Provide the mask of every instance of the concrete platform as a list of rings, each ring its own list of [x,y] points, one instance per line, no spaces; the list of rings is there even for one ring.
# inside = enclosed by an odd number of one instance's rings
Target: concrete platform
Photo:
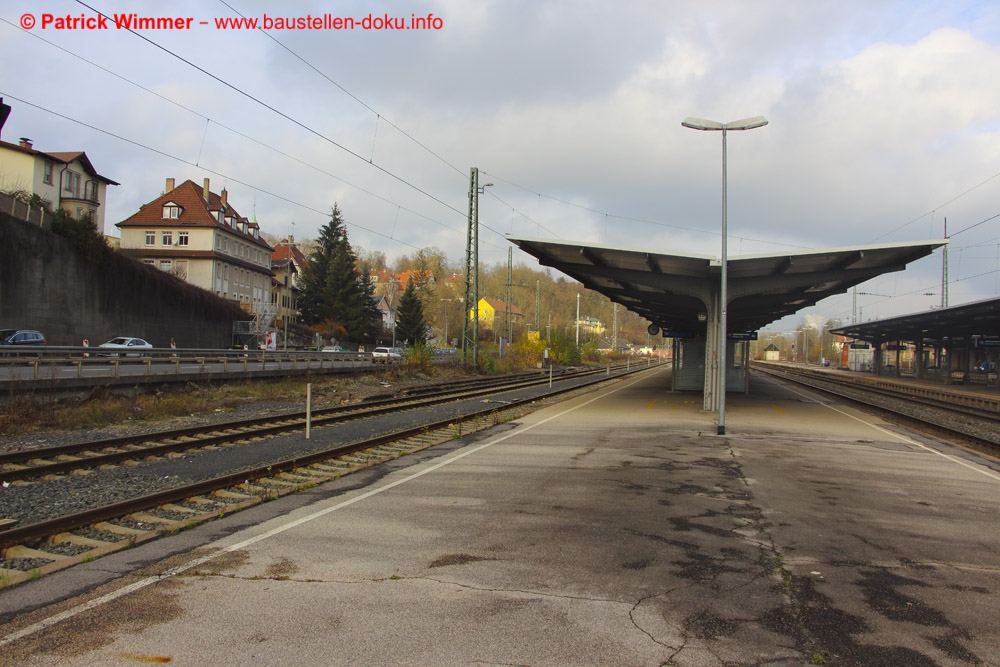
[[[746,665],[1000,665],[1000,531],[995,517],[1000,477],[999,462],[902,431],[880,420],[755,375],[750,396],[729,395],[726,437],[715,435],[716,415],[701,411],[701,394],[669,393],[669,373],[659,370],[548,408],[468,442],[458,441],[361,477],[354,476],[183,534],[0,593],[0,613],[20,603],[30,611],[0,626],[0,665],[130,665],[167,661],[179,665]]]

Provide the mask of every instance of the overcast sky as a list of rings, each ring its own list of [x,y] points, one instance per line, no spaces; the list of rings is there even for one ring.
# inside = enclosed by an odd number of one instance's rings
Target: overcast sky
[[[392,257],[435,245],[458,265],[464,254],[470,166],[480,168],[480,184],[494,183],[480,199],[482,262],[506,263],[509,234],[678,252],[720,253],[721,135],[682,128],[687,115],[725,122],[764,114],[769,126],[728,135],[730,256],[942,238],[945,218],[950,235],[950,305],[1000,295],[1000,216],[1000,169],[1000,3],[768,0],[700,3],[661,1],[431,0],[415,2],[293,2],[238,0],[161,3],[118,0],[4,0],[0,14],[0,94],[14,108],[1,137],[8,142],[27,136],[42,151],[84,150],[100,173],[122,184],[109,190],[106,231],[164,191],[165,178],[211,180],[212,191],[229,190],[229,202],[271,234],[314,238],[336,201],[344,213],[353,245]],[[858,300],[864,319],[922,311],[940,304],[942,261],[940,250],[907,269],[866,283]],[[432,17],[430,30],[222,30],[216,18],[291,18],[326,15],[356,19]],[[94,13],[193,18],[190,30],[57,29],[44,18],[95,17]],[[804,314],[851,321],[852,296],[830,297]],[[538,264],[515,248],[515,263]],[[31,31],[20,28],[25,13],[36,21]],[[771,326],[793,328],[801,316]]]

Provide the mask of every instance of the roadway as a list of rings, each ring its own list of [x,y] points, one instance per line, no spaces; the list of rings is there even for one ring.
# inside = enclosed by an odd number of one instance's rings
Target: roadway
[[[670,393],[668,370],[656,370],[547,408],[474,437],[461,439],[251,510],[0,593],[0,665],[131,665],[141,662],[228,665],[340,664],[765,665],[1000,665],[1000,534],[995,521],[1000,462],[904,430],[802,390],[754,375],[750,396],[730,395],[726,436],[715,435],[716,415],[701,410],[701,394]]]

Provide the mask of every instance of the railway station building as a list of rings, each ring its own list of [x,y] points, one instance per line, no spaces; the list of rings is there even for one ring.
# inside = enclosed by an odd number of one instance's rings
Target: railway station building
[[[671,339],[673,347],[673,390],[703,390],[703,410],[716,411],[720,408],[719,369],[721,260],[707,255],[673,253],[554,240],[507,236],[508,240],[538,260],[541,265],[552,267],[651,322],[649,333]],[[729,257],[727,264],[725,391],[748,391],[749,342],[756,339],[759,328],[885,273],[904,270],[908,264],[926,256],[948,242],[943,240],[824,249],[789,253]]]

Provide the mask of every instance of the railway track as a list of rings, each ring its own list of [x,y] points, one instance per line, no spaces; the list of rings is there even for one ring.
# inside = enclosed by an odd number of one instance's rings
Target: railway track
[[[541,399],[585,388],[612,378],[610,369],[562,374],[559,384],[542,396],[487,402],[457,418],[441,419],[260,465],[69,514],[27,524],[4,524],[0,516],[0,589],[170,533],[354,472],[514,418],[537,408]],[[131,451],[103,451],[87,457],[81,452],[69,455],[77,461],[47,461],[30,468],[35,479],[42,470],[50,478],[55,465],[69,465],[60,474],[145,458],[169,455],[161,447],[218,447],[222,437],[229,442],[257,440],[272,432],[280,434],[304,429],[304,414],[255,419],[247,431],[238,431],[239,422],[225,425],[227,432],[208,435],[210,442],[181,442],[190,429],[160,433],[142,449]],[[315,424],[369,417],[389,411],[413,410],[441,403],[547,384],[550,378],[533,374],[533,378],[518,378],[514,384],[498,385],[494,382],[464,383],[417,397],[388,398],[345,407],[366,409],[364,413],[331,408]],[[114,450],[124,448],[120,443],[107,445]],[[40,455],[38,451],[18,453]],[[210,428],[219,432],[220,424]],[[255,423],[276,421],[280,424]]]
[[[52,475],[71,474],[76,471],[155,457],[164,457],[199,448],[222,446],[304,430],[308,416],[302,411],[252,419],[131,436],[0,454],[0,482],[21,482]],[[537,373],[503,377],[453,381],[425,391],[409,390],[403,395],[314,410],[310,416],[311,426],[319,427],[429,406],[506,391],[535,386],[549,382]],[[561,381],[597,372],[592,371],[565,373],[558,376]]]
[[[948,434],[971,440],[994,453],[1000,452],[1000,401],[940,390],[931,390],[892,383],[871,382],[866,378],[839,377],[829,372],[819,372],[780,365],[758,364],[753,365],[754,371],[791,381],[847,400],[884,411]]]

